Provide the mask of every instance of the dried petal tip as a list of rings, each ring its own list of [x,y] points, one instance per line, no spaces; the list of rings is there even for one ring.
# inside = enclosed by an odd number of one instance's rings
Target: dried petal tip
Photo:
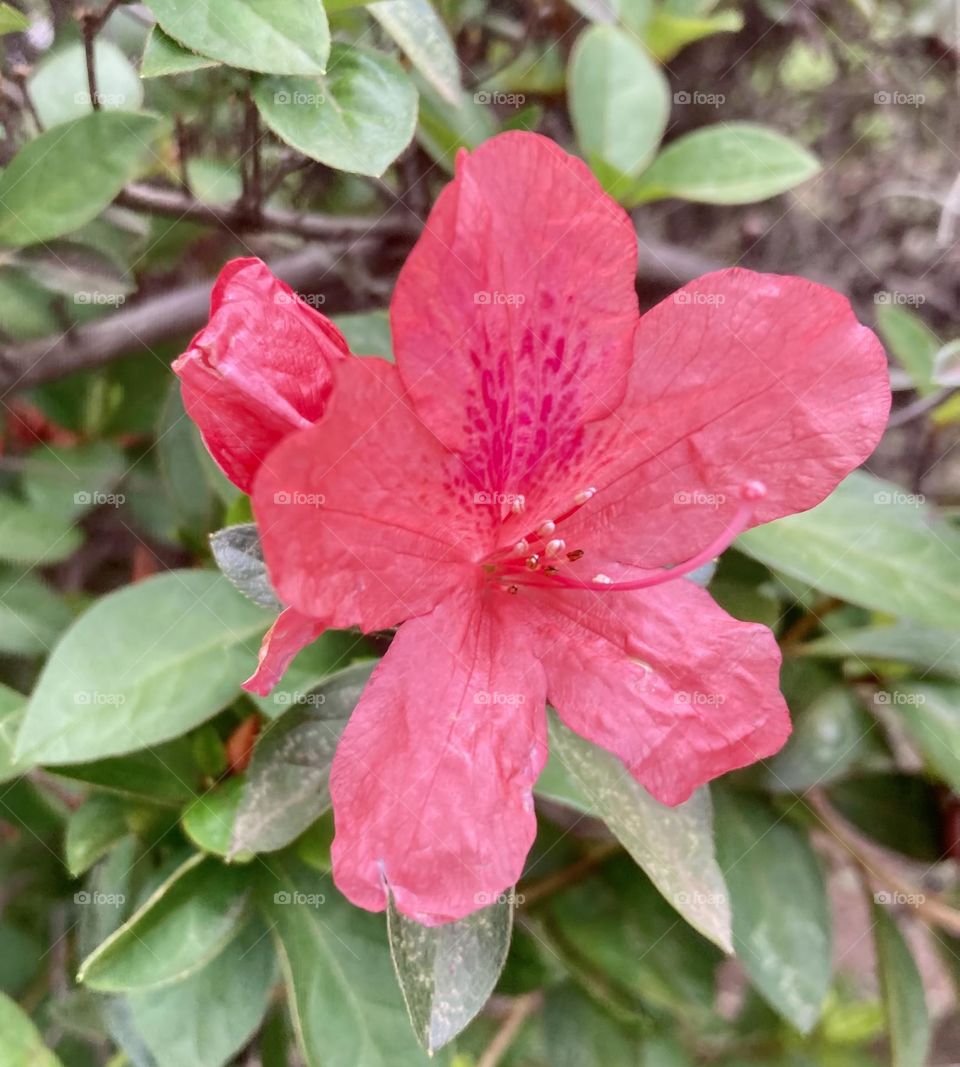
[[[558,555],[565,551],[566,545],[565,540],[557,538],[548,542],[545,547],[545,555],[549,557],[553,557]]]
[[[764,498],[767,494],[767,490],[766,486],[762,481],[756,480],[751,480],[741,485],[739,493],[741,499],[745,501],[758,501]]]
[[[612,584],[612,579],[604,574],[598,574],[593,577],[592,581],[597,584],[606,585]]]
[[[552,520],[547,520],[540,525],[536,531],[539,536],[544,539],[552,535],[556,529],[556,523]]]
[[[576,505],[580,506],[586,503],[595,495],[597,491],[595,487],[590,487],[574,495],[574,501]]]

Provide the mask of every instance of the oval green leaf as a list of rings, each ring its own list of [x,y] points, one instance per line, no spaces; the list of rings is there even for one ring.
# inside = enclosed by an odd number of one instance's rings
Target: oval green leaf
[[[45,1046],[41,1035],[27,1014],[9,997],[0,992],[0,1061],[7,1067],[62,1067],[61,1062],[54,1053]]]
[[[389,56],[371,50],[338,44],[333,47],[329,74],[321,78],[261,78],[253,94],[265,123],[284,141],[311,158],[339,170],[379,176],[405,148],[413,136],[417,113],[417,93],[412,83],[398,63]]]
[[[120,111],[98,111],[50,129],[22,147],[0,177],[0,244],[18,246],[30,245],[72,232],[93,219],[115,198],[125,183],[136,175],[162,125],[162,120],[153,115]]]
[[[741,204],[757,202],[788,191],[820,171],[820,164],[809,151],[781,133],[760,125],[743,122],[732,122],[702,128],[677,138],[663,150],[626,197],[629,205],[670,197],[712,204]]]
[[[325,73],[330,48],[329,28],[324,8],[320,0],[285,0],[284,4],[272,0],[151,0],[150,6],[164,32],[188,50],[238,68],[270,74],[311,75]]]
[[[594,25],[579,36],[573,50],[569,75],[569,105],[579,145],[595,173],[615,195],[627,189],[623,178],[639,174],[655,152],[665,129],[669,113],[669,87],[663,72],[641,45],[625,31],[609,25]]]
[[[881,905],[874,903],[872,911],[874,938],[882,996],[890,1039],[891,1067],[923,1067],[928,1061],[927,1057],[931,1038],[931,1026],[921,976],[908,946],[894,920]]]
[[[50,127],[89,114],[93,109],[89,91],[84,45],[78,42],[49,53],[38,64],[28,81],[28,91],[44,127]],[[110,41],[102,38],[96,41],[94,58],[97,75],[97,92],[100,106],[107,110],[137,111],[143,100],[143,86],[134,68],[121,50]]]
[[[255,664],[259,641],[270,618],[236,591],[221,575],[208,571],[172,571],[122,589],[101,599],[66,631],[47,662],[30,701],[18,742],[18,753],[48,764],[78,763],[139,750],[177,736],[211,717],[237,695],[241,682]]]
[[[459,60],[453,43],[442,21],[428,0],[378,0],[367,6],[367,11],[375,18],[409,58],[413,64],[442,97],[454,106],[458,101],[461,89]]]
[[[214,861],[197,854],[192,856],[164,881],[139,909],[84,961],[79,971],[78,980],[101,992],[122,992],[160,988],[181,982],[207,965],[236,937],[249,917],[248,896],[240,871],[224,868]]]
[[[513,892],[460,920],[432,927],[424,926],[398,913],[391,893],[387,909],[388,935],[393,964],[417,1039],[431,1055],[456,1037],[481,1010],[495,987],[508,953],[513,923]]]

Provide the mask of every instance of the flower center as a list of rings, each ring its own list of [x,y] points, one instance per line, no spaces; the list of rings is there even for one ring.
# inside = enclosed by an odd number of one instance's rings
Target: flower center
[[[572,507],[555,519],[546,520],[511,548],[495,553],[482,564],[490,579],[506,587],[507,592],[516,594],[521,586],[566,589],[588,589],[598,591],[632,591],[657,586],[691,573],[720,555],[751,524],[758,502],[766,496],[766,486],[760,481],[748,481],[740,487],[738,508],[722,531],[698,553],[677,565],[633,580],[615,581],[603,574],[597,574],[585,581],[570,568],[587,554],[580,547],[569,551],[565,540],[556,534],[561,523],[575,513],[595,495],[596,489],[591,487],[576,495]]]

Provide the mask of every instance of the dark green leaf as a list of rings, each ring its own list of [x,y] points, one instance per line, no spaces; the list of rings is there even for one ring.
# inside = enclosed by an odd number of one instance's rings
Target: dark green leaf
[[[305,696],[305,703],[296,707],[266,729],[258,741],[248,770],[246,784],[233,831],[231,854],[247,851],[268,852],[283,848],[310,826],[330,805],[328,786],[329,770],[338,741],[375,664],[363,663],[345,669],[332,676]]]
[[[100,859],[129,832],[126,816],[126,805],[120,798],[108,795],[94,795],[87,799],[82,806],[72,813],[67,823],[65,854],[67,869],[74,878],[81,875]]]
[[[735,951],[755,988],[780,1014],[804,1034],[812,1028],[819,1017],[831,978],[832,956],[830,913],[822,872],[807,838],[763,800],[744,793],[721,790],[715,795],[718,856],[729,888],[733,912],[733,938]]]
[[[874,700],[880,708],[888,709],[902,719],[910,736],[919,747],[932,769],[949,784],[955,792],[960,792],[960,685],[944,683],[901,682],[893,690],[876,692]]]
[[[148,37],[141,64],[140,76],[144,79],[190,72],[219,65],[219,61],[193,52],[176,42],[158,26],[154,26]]]
[[[276,958],[268,931],[258,922],[251,922],[207,966],[176,985],[132,994],[127,997],[133,1025],[145,1041],[158,1067],[222,1067],[244,1047],[258,1029],[267,1009],[276,978]]]
[[[242,778],[234,777],[222,783],[211,791],[197,798],[185,812],[183,820],[184,833],[201,849],[212,854],[235,859],[243,863],[251,855],[241,850],[231,850],[231,843],[235,830],[235,821],[244,791],[244,782]]]
[[[848,659],[872,664],[885,661],[905,663],[921,668],[927,673],[960,680],[960,632],[908,623],[894,623],[890,625],[870,627],[853,630],[834,630],[822,637],[803,645],[800,652],[812,657]]]
[[[460,920],[432,927],[424,926],[398,913],[391,893],[387,909],[388,931],[392,960],[415,1034],[423,1047],[431,1054],[454,1039],[481,1010],[495,987],[509,949],[513,920],[513,892]]]
[[[56,768],[56,774],[84,782],[114,793],[158,805],[177,808],[197,795],[199,772],[193,760],[190,742],[183,737],[166,744],[122,756],[87,763],[61,765]]]
[[[235,939],[249,917],[247,892],[241,873],[224,867],[198,854],[192,856],[155,890],[142,906],[83,962],[77,978],[93,989],[110,992],[156,989],[181,982],[208,965]]]
[[[125,183],[135,176],[161,126],[161,120],[150,114],[116,111],[98,111],[50,129],[20,149],[0,178],[0,244],[20,246],[33,244],[72,232],[97,216],[115,197]]]
[[[845,819],[852,823],[863,833],[888,848],[929,864],[941,859],[944,849],[941,833],[942,814],[936,788],[927,781],[903,774],[866,775],[833,784],[827,791],[830,802]]]
[[[921,976],[910,951],[894,920],[881,905],[874,903],[872,913],[879,975],[891,1046],[891,1067],[925,1067],[930,1042],[931,1029]]]

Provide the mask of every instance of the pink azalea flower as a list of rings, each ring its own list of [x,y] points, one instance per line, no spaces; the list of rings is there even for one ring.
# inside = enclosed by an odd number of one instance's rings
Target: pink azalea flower
[[[272,581],[287,609],[268,636],[250,689],[267,692],[299,648],[327,627],[400,630],[375,671],[341,739],[330,778],[335,818],[334,877],[343,893],[363,908],[383,910],[388,885],[401,911],[428,924],[463,917],[517,882],[537,828],[531,792],[547,756],[545,703],[550,702],[568,726],[609,751],[661,802],[677,805],[708,780],[777,752],[790,731],[788,713],[778,687],[779,650],[768,628],[732,619],[684,575],[716,555],[747,527],[814,506],[873,450],[885,424],[890,397],[884,352],[841,295],[802,279],[726,269],[692,282],[640,318],[635,291],[636,239],[629,217],[603,193],[585,166],[539,135],[507,132],[462,155],[398,281],[390,312],[397,361],[349,357],[329,324],[294,303],[277,319],[276,288],[257,265],[228,266],[211,323],[178,366],[194,395],[187,405],[224,469],[254,478],[253,504]],[[227,319],[235,284],[249,272],[241,317]]]

